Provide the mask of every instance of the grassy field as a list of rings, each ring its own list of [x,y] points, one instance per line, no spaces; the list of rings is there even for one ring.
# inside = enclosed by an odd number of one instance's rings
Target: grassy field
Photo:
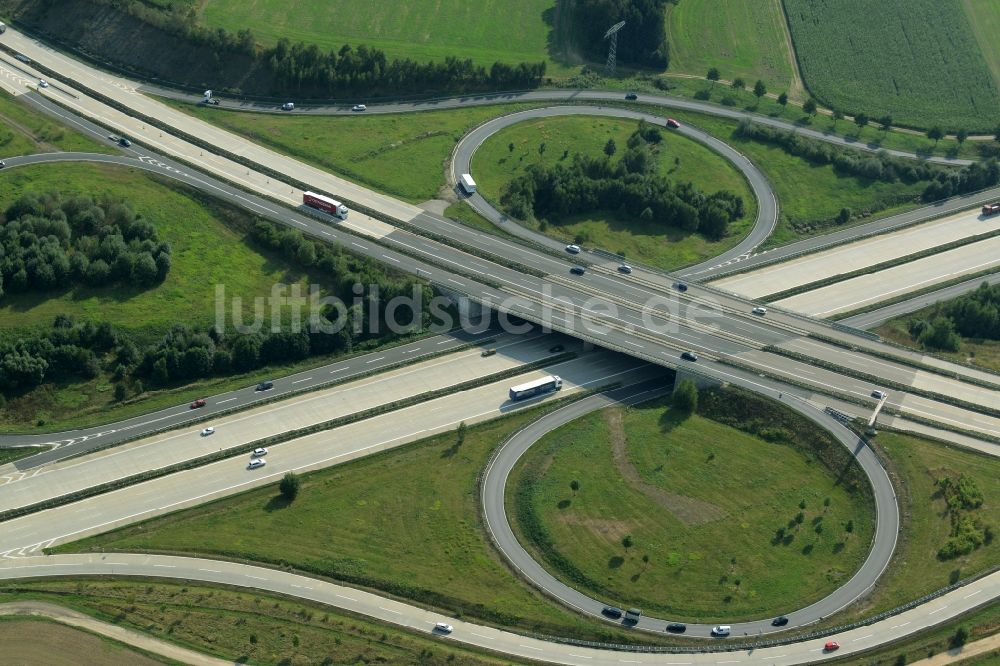
[[[0,158],[44,152],[65,151],[77,151],[107,153],[115,152],[113,148],[88,138],[53,121],[26,104],[4,91],[0,91]]]
[[[343,117],[299,116],[227,112],[216,109],[177,103],[177,108],[259,143],[388,194],[416,203],[437,197],[439,189],[445,185],[445,166],[457,141],[470,129],[490,118],[529,107],[525,105],[504,105],[417,113]]]
[[[65,606],[131,630],[237,663],[256,665],[293,664],[420,664],[428,666],[496,666],[526,662],[497,657],[447,641],[362,618],[318,604],[291,601],[260,593],[215,587],[139,581],[91,581],[47,581],[0,585],[0,601],[40,600]],[[8,644],[0,640],[5,646],[4,663],[55,664],[132,664],[165,663],[124,659],[84,660],[84,656],[98,655],[82,640],[74,652],[71,645],[65,645],[66,653],[77,654],[77,660],[58,661],[58,652],[40,654],[36,661],[11,661]],[[33,632],[25,637],[44,645]]]
[[[276,500],[277,488],[273,485],[59,548],[63,552],[96,549],[187,552],[273,563],[343,580],[439,608],[444,612],[529,630],[602,639],[622,639],[624,635],[566,610],[518,579],[488,545],[479,517],[476,482],[491,450],[506,436],[541,415],[537,409],[469,428],[464,443],[457,447],[454,433],[437,436],[393,451],[304,476],[299,497],[289,507]]]
[[[508,515],[517,515],[520,529],[551,571],[603,600],[675,618],[703,621],[733,620],[779,614],[809,604],[845,582],[866,557],[874,523],[870,498],[848,492],[813,454],[768,441],[697,415],[684,420],[658,400],[629,410],[613,408],[584,417],[549,434],[522,459],[510,482]]]
[[[549,23],[554,12],[555,0],[487,0],[471,4],[462,0],[418,0],[406,2],[359,3],[348,0],[260,0],[249,6],[239,0],[206,0],[199,3],[201,24],[211,28],[223,27],[231,31],[249,27],[260,41],[270,45],[282,37],[317,45],[324,50],[339,49],[345,42],[354,45],[365,44],[384,50],[389,58],[411,58],[418,61],[441,60],[450,55],[488,66],[497,60],[511,63],[548,60]]]
[[[699,235],[666,229],[655,221],[646,222],[615,213],[571,218],[565,223],[547,225],[546,233],[561,240],[571,240],[580,236],[584,243],[624,254],[631,259],[663,268],[677,268],[720,253],[742,239],[752,226],[756,215],[756,201],[743,176],[726,160],[701,144],[669,132],[664,132],[659,157],[659,173],[678,181],[690,181],[707,193],[728,189],[742,196],[747,206],[747,215],[730,226],[730,236],[719,242],[711,242]],[[496,133],[483,144],[474,157],[473,172],[483,195],[498,203],[504,187],[533,164],[550,166],[572,158],[575,153],[599,155],[609,139],[615,139],[619,155],[625,152],[627,140],[639,124],[633,121],[595,116],[568,116],[526,121]],[[544,154],[538,151],[544,142]]]
[[[670,72],[692,74],[704,77],[710,67],[719,68],[721,77],[728,80],[741,77],[752,87],[757,79],[763,80],[769,89],[777,92],[790,91],[794,88],[792,61],[780,0],[728,0],[722,3],[711,0],[686,0],[675,5],[668,5],[666,26],[670,51]]]
[[[158,664],[177,664],[177,662],[133,649],[119,642],[49,620],[25,617],[5,616],[0,618],[0,645],[4,645],[4,661],[11,664],[45,664],[49,666],[74,666],[81,663],[100,664],[128,664],[136,666],[152,666]]]
[[[994,84],[1000,89],[1000,43],[996,38],[1000,28],[1000,4],[982,0],[962,0],[961,5],[966,14],[969,24],[988,67],[993,77]]]
[[[935,355],[951,360],[977,365],[1000,373],[1000,341],[967,339],[963,337],[959,351],[953,352],[938,350],[932,350]],[[884,338],[902,345],[915,348],[922,348],[911,336],[908,330],[908,324],[912,321],[933,319],[940,310],[939,303],[926,308],[892,319],[877,327],[874,331]]]
[[[170,242],[173,250],[172,269],[164,283],[150,289],[113,287],[103,288],[81,287],[60,292],[6,295],[0,303],[0,335],[13,336],[33,327],[50,327],[56,315],[64,312],[80,320],[107,321],[133,335],[139,344],[153,342],[179,321],[194,326],[211,326],[215,316],[215,284],[225,284],[227,298],[242,297],[247,304],[256,296],[268,295],[273,283],[327,284],[329,276],[304,272],[273,253],[257,249],[246,241],[239,225],[247,222],[245,214],[194,197],[191,191],[174,184],[152,178],[144,172],[108,165],[84,164],[36,165],[0,172],[0,202],[10,202],[24,192],[53,190],[118,195],[131,201],[137,211],[156,226],[161,239]],[[0,430],[21,430],[42,420],[48,428],[75,427],[91,421],[120,418],[227,388],[243,387],[274,368],[242,376],[212,379],[175,390],[157,392],[123,406],[113,401],[112,385],[106,376],[67,384],[47,384],[21,397],[10,400],[0,412]],[[322,364],[325,359],[311,359],[290,368]]]
[[[951,522],[945,511],[946,505],[934,480],[947,476],[967,475],[975,480],[984,498],[983,505],[972,514],[997,528],[997,508],[1000,504],[1000,459],[908,435],[884,432],[877,435],[877,443],[891,460],[894,470],[899,476],[904,523],[895,561],[860,610],[877,612],[891,608],[993,567],[1000,559],[1000,544],[995,540],[963,557],[945,561],[937,559],[937,553],[950,534]]]
[[[875,118],[889,112],[897,122],[923,128],[939,123],[947,128],[991,131],[1000,119],[1000,87],[994,79],[959,0],[897,0],[875,3],[816,2],[812,0],[784,0],[799,62],[806,85],[824,103],[851,113],[862,111]],[[979,2],[991,6],[990,15],[997,11],[995,3]]]
[[[25,457],[46,451],[49,447],[18,447],[16,448],[0,448],[0,465],[12,462]]]
[[[736,123],[704,114],[677,112],[675,118],[696,125],[737,148],[763,171],[774,188],[779,202],[779,224],[764,247],[773,247],[834,230],[833,221],[842,207],[850,207],[857,215],[866,210],[871,211],[871,215],[852,223],[861,223],[916,207],[916,203],[899,204],[897,199],[920,194],[925,184],[888,183],[837,174],[831,165],[815,166],[801,158],[788,154],[781,148],[735,136]]]

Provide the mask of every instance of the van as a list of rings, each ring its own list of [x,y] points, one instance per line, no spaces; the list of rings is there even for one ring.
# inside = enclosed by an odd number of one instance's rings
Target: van
[[[881,400],[887,396],[886,392],[879,390],[875,390],[871,392],[871,397],[876,399]]]
[[[719,625],[712,628],[711,632],[712,636],[721,637],[729,636],[731,631],[731,626],[727,625]]]
[[[637,608],[630,608],[625,611],[624,620],[631,623],[637,623],[641,616],[641,610]]]
[[[476,184],[471,175],[466,173],[461,175],[460,180],[460,184],[462,188],[466,193],[470,195],[476,192]]]

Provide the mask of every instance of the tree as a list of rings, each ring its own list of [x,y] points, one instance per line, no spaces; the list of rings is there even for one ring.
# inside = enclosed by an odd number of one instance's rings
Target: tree
[[[892,115],[887,114],[879,118],[879,122],[883,131],[884,132],[888,132],[891,128],[893,121]]]
[[[740,90],[744,90],[746,86],[744,79],[737,77],[732,81],[731,86],[733,89]]]
[[[114,391],[114,399],[119,402],[124,401],[127,396],[127,389],[124,384],[119,382],[115,384]]]
[[[515,148],[515,144],[512,142],[511,141],[508,145],[508,150],[509,152],[513,152]]]
[[[629,549],[635,544],[631,535],[626,535],[622,540],[622,544],[624,548]]]
[[[715,82],[720,79],[720,72],[716,67],[712,67],[708,70],[706,78],[711,81]],[[998,128],[998,134],[1000,134],[1000,128]]]
[[[959,144],[963,144],[967,140],[968,136],[968,131],[962,127],[961,129],[957,130],[956,135],[956,139]]]
[[[574,494],[575,495],[578,491],[580,487],[580,483],[579,481],[574,479],[570,483],[570,487]]]
[[[698,395],[697,385],[691,379],[683,379],[676,387],[672,398],[674,407],[684,414],[689,415],[697,409]]]
[[[935,146],[944,136],[944,130],[939,126],[932,126],[927,132],[927,137],[935,142]]]
[[[994,133],[994,140],[998,142],[1000,142],[1000,125],[999,125],[995,128]]]
[[[950,643],[950,648],[959,648],[965,645],[969,636],[969,632],[967,628],[963,626],[960,626],[951,638]]]
[[[803,105],[803,111],[807,114],[811,116],[815,115],[817,111],[818,107],[817,103],[814,98],[809,98]]]
[[[300,487],[300,478],[293,472],[287,472],[282,479],[279,485],[279,489],[282,496],[289,502],[294,501],[299,493]]]
[[[765,84],[762,80],[757,80],[754,86],[753,91],[755,96],[759,99],[765,95],[767,91]]]
[[[780,105],[784,107],[787,106],[788,100],[788,96],[786,92],[782,92],[778,97],[777,100]]]
[[[850,221],[852,214],[852,210],[847,207],[843,207],[840,211],[836,220],[837,224],[842,225]]]
[[[467,426],[464,420],[459,425],[457,429],[457,437],[456,446],[461,446],[464,442],[467,432]]]
[[[859,113],[854,116],[854,121],[857,126],[862,129],[869,124],[869,119],[866,113]]]
[[[609,138],[603,149],[604,153],[609,157],[613,156],[617,150],[616,142],[613,138]]]
[[[546,145],[543,141],[539,146],[538,150],[539,154],[540,155],[544,155],[546,149]]]
[[[840,120],[844,119],[844,113],[840,109],[834,108],[832,111],[832,116],[834,120],[834,124],[836,127],[836,122]]]

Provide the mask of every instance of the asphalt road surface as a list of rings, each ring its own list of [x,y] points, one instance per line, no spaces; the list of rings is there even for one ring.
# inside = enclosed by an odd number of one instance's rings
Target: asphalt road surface
[[[864,313],[840,320],[843,324],[861,329],[867,329],[874,328],[893,318],[919,310],[941,301],[952,299],[974,290],[984,283],[994,285],[1000,282],[1000,273],[995,273],[990,275],[976,278],[946,287]]]

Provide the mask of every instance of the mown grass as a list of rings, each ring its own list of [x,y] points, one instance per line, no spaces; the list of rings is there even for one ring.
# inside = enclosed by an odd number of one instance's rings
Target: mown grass
[[[984,498],[983,506],[970,514],[997,529],[997,508],[1000,504],[1000,458],[899,433],[881,432],[877,437],[877,443],[891,462],[892,469],[898,477],[896,484],[904,520],[894,562],[865,602],[857,610],[866,614],[890,609],[995,566],[1000,560],[1000,543],[994,540],[965,556],[951,560],[939,560],[937,554],[951,533],[951,522],[935,481],[946,476],[965,475],[974,479]]]
[[[549,61],[548,42],[554,0],[524,0],[513,3],[502,0],[486,0],[472,4],[461,0],[412,0],[407,2],[359,3],[349,0],[261,0],[249,6],[239,0],[209,0],[200,4],[200,22],[210,28],[222,27],[234,32],[249,27],[260,41],[271,45],[281,37],[317,45],[324,50],[337,49],[346,43],[356,46],[364,44],[384,50],[389,58],[411,58],[419,61],[442,60],[449,56],[471,60],[487,67],[494,62]]]
[[[532,547],[555,575],[605,601],[679,619],[704,621],[733,620],[779,614],[801,607],[829,593],[850,578],[867,554],[874,522],[870,495],[849,492],[813,453],[771,442],[697,415],[684,419],[665,406],[662,400],[627,410],[610,409],[581,418],[544,437],[524,458],[511,478],[508,509]],[[637,472],[637,480],[621,470],[612,452],[617,419],[621,419],[627,460]],[[669,498],[651,496],[648,488],[671,494]]]
[[[128,664],[132,666],[147,666],[161,664],[180,666],[180,662],[132,647],[121,642],[81,629],[64,625],[56,621],[42,617],[32,618],[21,616],[0,616],[0,644],[4,645],[4,660],[13,664],[45,664],[49,666],[69,666],[83,663]]]
[[[128,629],[236,663],[259,664],[369,664],[373,663],[478,666],[527,663],[507,657],[500,657],[414,631],[405,630],[316,603],[302,602],[259,593],[218,587],[161,582],[90,580],[85,582],[54,580],[0,585],[0,602],[38,600],[61,605]]]
[[[537,223],[528,223],[561,240],[581,239],[584,243],[623,254],[634,260],[668,269],[690,264],[717,254],[733,246],[748,233],[756,216],[756,201],[745,179],[730,163],[706,147],[679,135],[664,130],[658,156],[660,173],[676,181],[690,181],[707,193],[728,189],[743,197],[747,210],[745,217],[732,224],[729,235],[722,241],[712,242],[696,234],[684,233],[656,221],[644,221],[613,211],[596,215],[577,215],[560,222],[541,226]],[[534,164],[549,166],[570,161],[574,154],[601,155],[607,140],[614,139],[619,155],[625,152],[628,138],[638,126],[637,121],[596,116],[565,116],[526,121],[497,132],[487,139],[474,156],[473,171],[481,192],[496,205],[508,183]]]
[[[437,197],[439,189],[445,185],[445,166],[457,141],[475,126],[493,117],[529,107],[525,105],[504,105],[412,113],[341,117],[266,114],[234,112],[173,102],[176,107],[201,119],[313,165],[410,202],[417,203]]]
[[[508,435],[539,416],[543,407],[470,427],[461,446],[452,432],[388,452],[304,476],[299,496],[290,506],[280,501],[275,485],[59,547],[58,551],[121,550],[144,552],[184,552],[278,564],[382,591],[441,609],[446,613],[543,633],[620,640],[624,635],[567,611],[517,578],[489,546],[479,516],[477,478],[493,448]]]
[[[960,0],[897,0],[870,4],[818,3],[807,0],[784,0],[803,78],[811,91],[826,104],[851,113],[862,111],[875,118],[888,112],[900,123],[923,128],[937,123],[951,129],[991,131],[1000,119],[1000,93],[977,42]]]
[[[936,355],[949,360],[973,364],[988,369],[1000,372],[1000,341],[984,339],[971,339],[960,336],[961,346],[957,352],[952,352],[934,349],[930,350]],[[910,336],[908,327],[910,322],[922,320],[932,321],[950,301],[943,301],[917,311],[890,319],[873,330],[886,339],[908,347],[919,349],[924,348]]]
[[[682,72],[704,77],[711,66],[718,68],[722,77],[730,80],[741,76],[752,87],[759,78],[770,88],[778,91],[789,90],[793,85],[792,58],[785,35],[784,18],[779,0],[731,0],[721,3],[710,0],[687,0],[667,8],[666,28],[670,50],[670,73]]]
[[[63,151],[76,151],[106,153],[113,153],[114,149],[89,138],[55,122],[5,91],[0,90],[0,158],[44,152]]]

